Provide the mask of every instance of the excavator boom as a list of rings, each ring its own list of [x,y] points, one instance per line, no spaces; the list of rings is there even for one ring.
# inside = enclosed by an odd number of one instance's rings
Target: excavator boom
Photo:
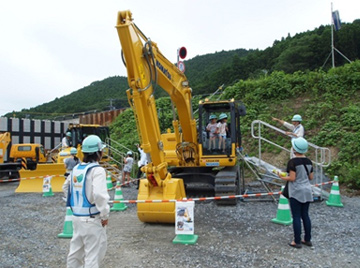
[[[196,127],[196,122],[193,118],[191,106],[191,89],[184,74],[179,71],[176,66],[164,57],[159,50],[156,43],[147,38],[133,22],[131,11],[119,12],[116,26],[120,41],[128,75],[128,83],[130,88],[127,92],[128,99],[136,117],[138,130],[144,152],[150,155],[152,161],[143,168],[148,181],[141,181],[138,199],[181,199],[186,196],[182,179],[174,179],[168,171],[168,164],[165,160],[164,145],[160,131],[158,115],[155,103],[153,82],[161,86],[169,95],[178,112],[182,130],[180,134],[178,121],[173,122],[176,142],[180,143],[185,141],[189,143],[196,143],[197,136]],[[138,215],[140,220],[148,222],[175,222],[175,204],[163,204],[138,204]]]

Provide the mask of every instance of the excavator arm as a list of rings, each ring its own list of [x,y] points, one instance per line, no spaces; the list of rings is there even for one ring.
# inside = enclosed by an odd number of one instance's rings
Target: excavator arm
[[[116,26],[122,48],[123,60],[127,69],[129,89],[127,91],[128,100],[135,114],[139,134],[143,150],[151,156],[151,162],[143,168],[149,182],[141,182],[138,199],[167,199],[171,198],[181,199],[186,196],[182,179],[173,179],[168,171],[168,165],[165,159],[164,146],[161,134],[155,101],[153,84],[157,84],[169,94],[173,104],[176,108],[179,120],[173,119],[174,135],[179,148],[179,155],[188,148],[187,144],[196,144],[197,138],[196,122],[193,117],[193,113],[191,103],[192,93],[185,75],[173,64],[162,55],[156,43],[147,38],[133,22],[131,11],[119,11]],[[140,220],[148,222],[174,222],[175,218],[173,204],[161,206],[144,208],[143,212],[139,212],[143,205],[138,203],[138,215]],[[156,209],[158,211],[157,215],[153,215]],[[196,161],[196,156],[191,161]],[[195,146],[189,146],[195,150]]]
[[[161,165],[165,162],[158,117],[155,103],[153,83],[157,84],[168,93],[177,110],[179,121],[175,120],[173,122],[177,143],[185,142],[192,143],[196,143],[197,137],[196,122],[193,117],[193,113],[191,103],[192,94],[186,77],[175,65],[165,58],[159,50],[156,43],[147,38],[132,21],[132,15],[130,11],[124,11],[118,13],[117,29],[121,44],[128,75],[128,83],[130,87],[127,93],[130,104],[133,107],[137,120],[143,148],[146,153],[150,153],[152,162],[155,166]],[[181,125],[181,136],[178,130]]]

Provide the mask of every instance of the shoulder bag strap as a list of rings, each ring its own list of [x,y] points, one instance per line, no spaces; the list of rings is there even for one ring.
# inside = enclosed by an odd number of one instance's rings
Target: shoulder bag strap
[[[309,174],[309,172],[306,165],[304,163],[303,165],[305,168],[308,178],[310,179]]]

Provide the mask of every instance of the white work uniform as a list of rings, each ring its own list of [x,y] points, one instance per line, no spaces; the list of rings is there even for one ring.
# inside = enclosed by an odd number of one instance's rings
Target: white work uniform
[[[92,267],[96,268],[100,267],[101,262],[105,256],[107,248],[107,243],[106,228],[102,227],[101,220],[106,220],[109,216],[110,208],[108,202],[110,198],[107,190],[106,173],[102,167],[95,167],[90,169],[86,176],[85,192],[87,200],[92,204],[95,204],[96,208],[100,213],[92,216],[77,216],[73,215],[73,236],[70,245],[70,249],[67,260],[67,268],[83,267],[86,268]],[[66,197],[72,176],[69,175],[63,186],[63,191]],[[78,167],[77,165],[74,169]]]
[[[65,148],[69,147],[70,146],[69,141],[66,136],[64,138],[63,136],[62,143],[62,147]]]
[[[145,152],[139,147],[138,150],[140,154],[140,160],[138,162],[138,166],[139,168],[146,165],[147,163],[147,156]]]
[[[292,133],[296,134],[296,137],[295,136],[291,136],[291,139],[293,139],[299,137],[304,137],[305,132],[304,128],[301,123],[295,127],[294,125],[287,122],[283,122],[285,123],[283,125],[287,128],[292,131]],[[291,153],[290,151],[291,158],[293,158],[295,157],[294,150],[291,146]]]
[[[295,127],[294,125],[287,122],[283,122],[285,123],[283,125],[287,128],[292,131],[292,133],[296,134],[297,137],[304,137],[305,131],[304,132],[304,128],[301,123]],[[292,138],[297,138],[293,136],[292,136]]]

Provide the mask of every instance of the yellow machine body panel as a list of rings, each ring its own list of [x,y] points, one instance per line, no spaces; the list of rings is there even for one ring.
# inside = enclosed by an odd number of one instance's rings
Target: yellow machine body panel
[[[165,156],[165,160],[168,164],[170,166],[178,166],[179,164],[179,158],[177,157],[176,150],[176,146],[178,142],[177,142],[176,138],[175,133],[165,133],[161,135],[161,139],[163,143]]]
[[[145,179],[140,180],[140,184],[138,196],[138,200],[162,200],[165,202],[159,203],[153,203],[149,202],[145,203],[137,203],[137,213],[139,220],[144,222],[165,223],[175,223],[175,202],[167,202],[167,200],[181,200],[185,195],[185,191],[183,181],[179,179],[172,178],[171,180],[167,181],[163,187],[154,187]]]
[[[15,191],[16,193],[27,192],[43,192],[43,176],[53,176],[51,180],[51,186],[53,192],[62,192],[62,186],[64,182],[65,178],[64,179],[65,168],[64,164],[52,163],[38,163],[36,169],[37,170],[26,170],[22,169],[19,171],[20,175],[20,181],[19,185]]]
[[[4,132],[6,133],[0,133],[0,164],[3,163],[4,163],[4,159],[6,151],[8,146],[11,141],[11,137],[9,132]]]
[[[14,159],[15,160],[23,158],[34,161],[40,163],[44,163],[48,160],[47,159],[45,155],[44,147],[40,144],[23,143],[21,144],[15,144],[11,146],[10,154],[10,158]]]

